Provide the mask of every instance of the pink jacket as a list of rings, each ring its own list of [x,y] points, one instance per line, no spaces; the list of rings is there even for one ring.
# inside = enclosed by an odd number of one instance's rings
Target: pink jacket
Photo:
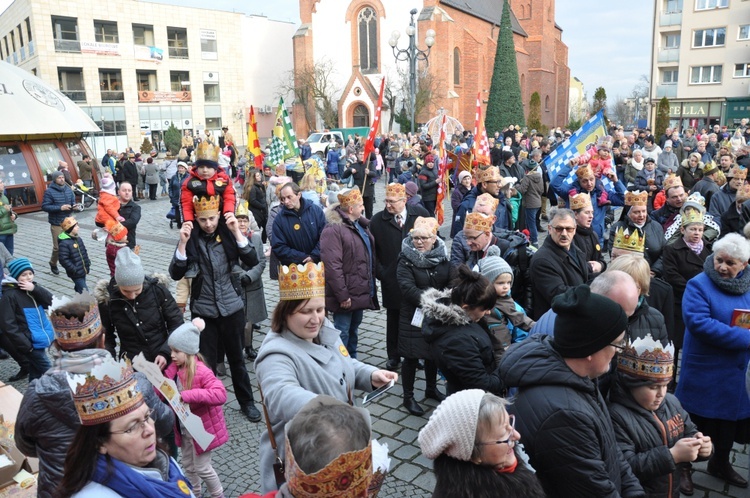
[[[203,450],[194,442],[195,451],[198,455],[216,448],[227,442],[229,437],[222,406],[227,400],[226,390],[223,384],[204,363],[199,360],[196,363],[196,373],[193,380],[192,388],[181,391],[181,397],[184,402],[189,404],[191,412],[200,417],[207,432],[216,435],[207,449]],[[171,363],[164,372],[164,376],[171,379],[178,375],[181,383],[185,383],[186,374],[185,370],[179,370],[175,364]],[[181,445],[181,437],[175,426],[175,441],[177,445]]]

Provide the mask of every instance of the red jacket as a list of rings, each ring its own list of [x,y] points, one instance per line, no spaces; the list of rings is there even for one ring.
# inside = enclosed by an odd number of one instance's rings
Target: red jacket
[[[199,177],[194,169],[190,170],[189,175],[186,181],[182,183],[181,192],[181,197],[182,217],[183,221],[194,221],[195,217],[195,213],[193,203],[193,196],[207,196],[220,195],[222,199],[221,215],[228,212],[234,213],[236,198],[236,193],[232,182],[228,175],[219,167],[211,178],[207,179],[203,179]]]

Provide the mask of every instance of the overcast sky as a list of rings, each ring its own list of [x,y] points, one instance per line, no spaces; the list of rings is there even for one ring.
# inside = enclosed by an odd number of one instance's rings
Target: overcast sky
[[[624,97],[629,96],[642,74],[649,74],[650,67],[653,8],[653,0],[631,0],[627,2],[604,2],[600,0],[556,0],[556,21],[563,30],[563,40],[569,48],[569,64],[571,75],[579,78],[583,82],[590,101],[596,87],[603,86],[611,103],[617,96]],[[216,0],[159,0],[163,3],[218,9],[264,15],[272,19],[299,22],[299,0]],[[10,5],[11,0],[0,0],[0,12]]]

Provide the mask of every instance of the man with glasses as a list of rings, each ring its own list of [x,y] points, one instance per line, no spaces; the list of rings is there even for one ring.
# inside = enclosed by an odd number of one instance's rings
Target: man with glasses
[[[554,299],[551,307],[557,314],[554,327],[554,337],[537,335],[519,343],[512,344],[500,360],[499,372],[506,386],[520,388],[515,402],[510,409],[516,416],[517,429],[523,435],[524,445],[534,469],[548,496],[555,497],[591,496],[602,497],[644,497],[645,493],[619,448],[606,403],[597,386],[597,378],[609,372],[612,359],[625,345],[627,317],[621,306],[608,298],[591,292],[587,285],[580,285],[569,289]],[[550,225],[569,223],[553,216]]]
[[[556,296],[565,292],[568,288],[587,283],[589,278],[588,264],[584,253],[572,243],[577,226],[574,213],[568,209],[554,209],[551,213],[548,229],[548,235],[540,248],[531,260],[530,269],[530,278],[534,297],[532,315],[533,319],[537,320],[550,309],[552,301]]]
[[[320,237],[326,222],[322,209],[311,202],[303,198],[299,187],[296,183],[290,182],[282,187],[279,192],[279,199],[283,207],[279,212],[274,221],[272,231],[272,251],[282,265],[314,263],[320,262]]]
[[[463,226],[465,218],[467,214],[473,212],[477,199],[481,194],[488,193],[498,201],[495,212],[496,219],[493,228],[494,231],[505,230],[512,229],[512,211],[508,200],[501,191],[501,182],[502,178],[498,168],[493,165],[484,169],[480,169],[477,174],[477,185],[469,191],[463,199],[458,211],[454,213],[456,222],[453,226],[457,233],[459,227]],[[450,235],[455,237],[455,232]]]
[[[375,240],[376,268],[376,277],[381,281],[382,303],[387,311],[386,345],[388,360],[386,364],[386,369],[396,371],[400,365],[400,358],[398,354],[398,340],[399,318],[401,306],[401,293],[396,274],[398,257],[401,251],[402,241],[409,233],[418,217],[429,217],[427,210],[417,205],[407,205],[405,186],[397,183],[391,183],[386,187],[385,200],[385,209],[373,215],[369,228]]]

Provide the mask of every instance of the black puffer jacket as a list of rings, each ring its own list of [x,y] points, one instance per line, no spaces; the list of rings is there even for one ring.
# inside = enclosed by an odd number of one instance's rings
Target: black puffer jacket
[[[519,392],[511,411],[516,414],[516,428],[522,436],[531,464],[549,497],[609,497],[645,497],[643,490],[617,445],[615,434],[607,407],[594,381],[573,372],[552,346],[550,337],[537,335],[510,346],[501,359],[499,367],[501,378],[507,387],[519,387]]]
[[[667,393],[663,403],[656,411],[649,411],[640,406],[631,395],[630,390],[623,386],[618,375],[615,379],[609,397],[609,407],[619,447],[646,491],[647,496],[651,498],[679,498],[680,472],[669,450],[679,439],[693,436],[699,431],[674,395]]]
[[[153,277],[145,277],[142,292],[133,301],[125,300],[113,278],[111,281],[102,280],[97,283],[94,293],[97,300],[106,337],[106,348],[113,357],[127,356],[131,360],[142,351],[146,359],[152,362],[158,355],[162,355],[169,364],[171,360],[170,351],[167,341],[169,334],[184,323],[184,318],[173,297],[166,286],[168,282],[166,276],[161,275]],[[119,356],[115,352],[117,338],[120,345]]]
[[[436,165],[431,169],[425,166],[419,172],[417,176],[418,184],[423,201],[431,202],[436,201],[437,195],[438,180],[437,167]]]
[[[396,270],[398,283],[401,290],[402,303],[400,311],[398,349],[399,355],[408,358],[433,359],[420,327],[414,327],[411,323],[415,310],[421,303],[421,297],[425,291],[431,288],[441,290],[445,289],[449,283],[451,266],[445,254],[445,246],[442,240],[436,239],[435,247],[431,250],[421,254],[415,250],[410,236],[404,239]]]
[[[91,349],[70,353],[65,353],[55,349],[50,349],[54,367],[40,378],[30,383],[22,400],[15,428],[15,441],[18,448],[25,456],[39,458],[38,498],[52,498],[60,495],[55,491],[62,478],[66,455],[80,424],[80,420],[72,400],[66,372],[81,374],[87,372],[89,368],[81,369],[81,365],[91,365],[82,360],[87,357],[104,359],[109,356],[107,351],[99,349]],[[158,437],[166,436],[172,429],[174,422],[174,414],[170,407],[159,400],[150,382],[143,373],[135,373],[139,389],[143,394],[145,402],[154,412],[153,417]],[[58,368],[59,363],[77,364],[77,367],[69,367],[64,370]]]
[[[85,278],[89,272],[91,263],[85,246],[79,237],[72,237],[68,234],[64,232],[59,235],[59,261],[65,270],[68,277],[72,279],[76,279]]]
[[[599,242],[598,236],[591,227],[587,228],[577,225],[576,233],[573,239],[573,243],[584,255],[586,262],[593,261],[599,262],[602,266],[602,273],[606,270],[607,265],[603,258],[601,251],[601,246]],[[599,273],[591,273],[591,269],[589,265],[589,279],[593,280]]]
[[[646,299],[642,299],[642,302],[638,306],[633,314],[629,317],[627,334],[631,341],[645,338],[648,333],[653,339],[662,342],[663,346],[669,342],[669,338],[664,317],[661,312],[654,308],[650,307]]]
[[[482,322],[474,323],[459,305],[450,304],[450,290],[440,291],[433,288],[422,293],[421,302],[424,316],[422,330],[426,340],[430,347],[432,357],[446,378],[448,395],[466,389],[481,389],[497,395],[503,395],[503,385],[500,379],[493,352],[493,345],[490,332]]]

